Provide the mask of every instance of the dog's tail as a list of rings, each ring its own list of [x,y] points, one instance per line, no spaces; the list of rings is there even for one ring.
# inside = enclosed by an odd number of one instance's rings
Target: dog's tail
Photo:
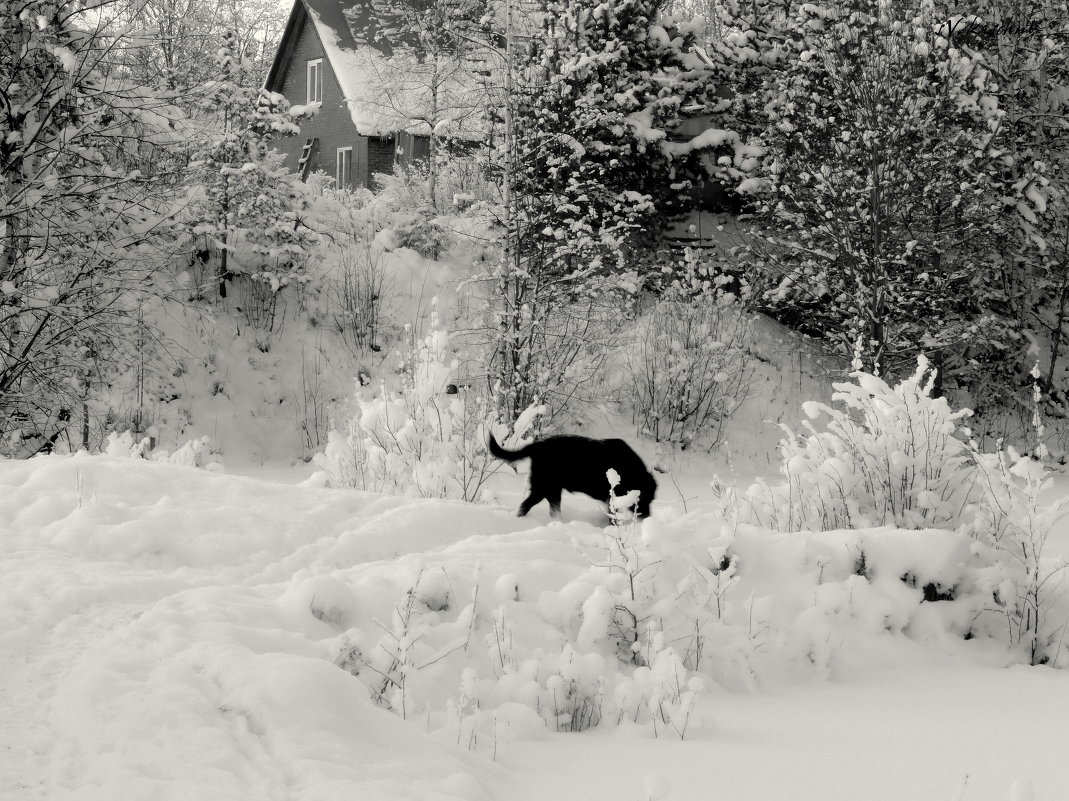
[[[500,445],[491,433],[488,438],[488,445],[490,453],[497,458],[511,462],[529,457],[530,444],[516,451],[507,450]]]

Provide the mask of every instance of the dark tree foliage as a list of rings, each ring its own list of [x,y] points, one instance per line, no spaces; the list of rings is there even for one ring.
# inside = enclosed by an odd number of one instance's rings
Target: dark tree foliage
[[[556,0],[544,4],[529,17],[536,23],[528,36],[511,39],[517,53],[503,98],[504,150],[500,165],[504,199],[504,249],[495,270],[497,335],[491,362],[500,417],[513,422],[531,403],[546,403],[552,412],[560,409],[576,386],[568,378],[580,353],[593,364],[602,356],[600,340],[611,316],[615,324],[626,299],[648,282],[643,260],[635,257],[664,231],[665,221],[689,204],[691,182],[703,169],[692,145],[670,141],[683,115],[702,111],[714,92],[704,61],[693,50],[696,27],[659,14],[658,3],[641,0],[596,4],[574,0]]]
[[[709,52],[719,76],[737,87],[723,116],[724,126],[762,151],[759,166],[721,159],[721,174],[747,196],[760,235],[744,253],[762,291],[755,300],[770,313],[833,344],[846,357],[860,340],[866,365],[894,374],[911,368],[915,354],[926,351],[950,382],[973,392],[975,404],[1004,393],[1028,372],[1024,352],[1035,342],[1052,341],[1055,365],[1064,314],[1049,309],[1053,298],[1069,300],[1059,233],[1066,228],[1063,182],[1066,17],[1050,4],[978,0],[967,5],[933,2],[880,3],[875,0],[836,0],[813,4],[754,3],[722,6],[724,36]]]
[[[193,234],[207,239],[219,255],[219,292],[226,297],[226,280],[236,273],[247,272],[265,280],[274,289],[298,277],[316,237],[301,221],[303,183],[284,166],[284,158],[272,148],[278,139],[298,133],[297,121],[288,112],[288,103],[282,95],[252,86],[248,78],[249,65],[240,58],[235,35],[225,35],[215,58],[217,77],[202,88],[204,108],[216,117],[217,128],[198,143],[187,177],[195,190],[202,192],[193,204]],[[232,255],[239,250],[254,263],[236,264]]]
[[[539,65],[517,98],[514,188],[523,235],[520,248],[537,254],[553,274],[626,269],[630,253],[659,236],[667,220],[689,206],[691,181],[704,174],[694,151],[669,147],[669,139],[684,115],[704,110],[713,92],[705,62],[692,52],[695,32],[674,19],[659,17],[657,2],[633,0],[596,5],[576,0],[564,0],[544,6],[542,36],[533,42],[531,57]]]

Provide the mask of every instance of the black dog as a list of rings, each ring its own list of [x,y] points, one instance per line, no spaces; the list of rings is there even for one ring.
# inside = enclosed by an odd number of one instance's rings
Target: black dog
[[[607,473],[611,468],[619,474],[620,482],[613,491],[618,497],[632,490],[638,490],[640,494],[635,510],[637,517],[647,518],[658,485],[640,458],[627,443],[620,439],[601,440],[569,435],[553,436],[536,441],[516,451],[506,450],[490,435],[489,450],[495,457],[512,462],[526,458],[531,459],[529,494],[520,505],[518,516],[525,516],[532,507],[544,499],[549,501],[552,515],[556,518],[560,516],[562,490],[582,493],[605,502],[611,493]]]

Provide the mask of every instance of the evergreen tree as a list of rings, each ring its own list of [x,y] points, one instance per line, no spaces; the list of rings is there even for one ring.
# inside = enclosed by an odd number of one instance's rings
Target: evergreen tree
[[[971,14],[957,17],[943,32],[947,39],[969,57],[977,59],[990,77],[986,92],[997,100],[1000,116],[993,138],[1001,153],[990,180],[1002,192],[1002,202],[1017,213],[996,247],[1004,266],[997,303],[1011,314],[1024,342],[1049,343],[1048,358],[1044,360],[1044,381],[1065,414],[1067,403],[1062,355],[1069,304],[1069,116],[1069,5],[1063,0],[975,0],[970,5]],[[1024,360],[1015,360],[1013,377],[1018,385],[1031,385]]]
[[[771,0],[712,2],[702,6],[721,34],[705,42],[717,84],[732,88],[718,119],[720,139],[736,145],[717,159],[717,176],[743,196],[759,233],[747,259],[758,305],[791,325],[827,340],[847,359],[858,336],[864,340],[866,361],[888,371],[912,364],[912,353],[925,350],[953,383],[969,391],[974,407],[1003,402],[1026,381],[1024,348],[1048,348],[1048,372],[1064,381],[1064,331],[1069,303],[1069,231],[1065,187],[1067,72],[1067,9],[1064,0],[976,0],[966,3],[919,0],[890,4],[867,0],[834,0],[813,4],[785,4]]]
[[[694,53],[695,31],[674,18],[659,18],[658,3],[642,0],[595,4],[580,0],[554,0],[543,9],[543,36],[535,41],[532,56],[539,59],[526,84],[520,89],[515,110],[515,171],[512,189],[518,199],[517,224],[523,232],[518,248],[536,255],[556,275],[626,268],[628,254],[663,231],[665,221],[689,206],[692,181],[704,174],[694,151],[675,147],[669,139],[685,114],[704,110],[713,90],[704,62]]]
[[[249,86],[248,68],[238,56],[235,36],[227,35],[216,57],[218,78],[204,87],[205,103],[214,115],[188,177],[194,190],[203,192],[194,203],[193,234],[207,237],[219,254],[219,292],[226,297],[226,280],[236,273],[245,273],[267,280],[274,290],[300,275],[315,234],[303,223],[302,210],[307,201],[305,185],[285,168],[283,157],[270,147],[278,137],[297,134],[299,128],[283,96]]]
[[[644,281],[636,254],[658,237],[666,220],[686,205],[692,180],[701,168],[693,148],[669,141],[683,114],[703,110],[715,87],[710,84],[704,62],[693,51],[695,28],[659,15],[657,3],[641,0],[594,4],[580,0],[552,0],[532,16],[541,24],[531,37],[510,36],[503,104],[504,131],[501,173],[504,203],[503,255],[495,269],[497,333],[492,362],[501,418],[513,422],[531,403],[548,403],[552,414],[575,390],[566,377],[588,341],[596,352],[586,355],[598,359],[597,333],[610,315],[618,318],[623,302],[605,300],[635,291]]]

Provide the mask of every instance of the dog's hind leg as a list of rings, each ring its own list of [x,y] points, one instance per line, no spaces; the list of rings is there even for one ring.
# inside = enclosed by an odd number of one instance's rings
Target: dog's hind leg
[[[545,496],[549,503],[551,517],[555,520],[561,520],[561,500],[562,490],[559,488],[554,488],[546,491]]]

